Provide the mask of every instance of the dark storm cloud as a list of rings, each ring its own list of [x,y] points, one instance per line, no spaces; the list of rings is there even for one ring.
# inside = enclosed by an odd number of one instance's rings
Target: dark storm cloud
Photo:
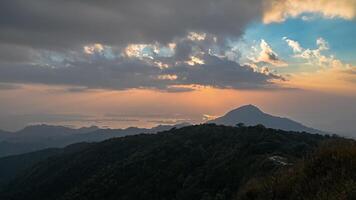
[[[212,0],[152,0],[148,1],[142,0],[40,0],[33,1],[22,0],[1,0],[0,5],[0,41],[15,44],[48,49],[57,49],[95,42],[107,44],[123,44],[135,42],[167,42],[176,36],[181,36],[190,31],[201,31],[224,36],[230,35],[238,36],[243,32],[245,25],[253,19],[260,18],[262,7],[261,0],[222,0],[218,1]]]
[[[188,65],[184,65],[167,69],[168,73],[176,74],[179,78],[178,82],[181,84],[192,84],[205,85],[212,86],[218,88],[248,89],[266,88],[275,87],[277,86],[269,82],[274,79],[283,79],[280,76],[272,74],[267,75],[262,73],[255,72],[251,67],[247,66],[242,66],[235,62],[224,59],[215,56],[207,55],[204,58],[205,64],[192,66]]]
[[[18,65],[14,64],[4,65],[0,65],[0,79],[3,82],[18,83],[37,83],[53,85],[68,85],[96,89],[112,89],[121,90],[135,88],[148,88],[168,91],[173,92],[187,91],[187,88],[171,87],[177,85],[187,85],[191,84],[212,86],[219,88],[234,88],[239,89],[254,88],[263,88],[276,87],[269,82],[274,79],[281,79],[277,76],[272,74],[268,75],[256,72],[248,66],[241,66],[235,62],[209,55],[204,56],[205,64],[192,66],[185,63],[181,63],[166,69],[161,69],[143,60],[118,58],[117,60],[98,59],[86,61],[69,62],[65,62],[62,67],[53,67],[37,65]]]
[[[7,44],[1,44],[0,42],[0,64],[5,63],[15,63],[13,62],[19,63],[19,62],[23,63],[32,61],[37,56],[38,56],[35,51],[34,52],[31,48],[19,45]]]
[[[175,54],[175,59],[178,60],[182,61],[183,60],[187,60],[192,52],[192,43],[188,41],[183,41],[185,42],[181,42],[176,45]]]
[[[63,67],[51,67],[39,65],[0,65],[0,79],[3,82],[28,83],[40,83],[45,84],[60,85],[64,84],[67,85],[84,86],[90,88],[102,88],[121,89],[134,88],[144,86],[148,88],[153,87],[158,85],[152,76],[156,77],[159,72],[159,68],[152,66],[140,61],[134,61],[118,63],[115,63],[105,60],[93,62],[78,61],[76,62],[66,62]]]
[[[135,88],[148,88],[176,92],[183,92],[193,90],[187,87],[176,87],[176,85],[187,85],[192,84],[213,86],[219,88],[269,88],[277,86],[270,84],[271,80],[281,78],[275,75],[256,72],[250,67],[241,65],[209,54],[210,48],[217,44],[221,50],[225,48],[224,40],[228,37],[239,37],[243,32],[246,25],[253,20],[261,17],[262,0],[217,0],[149,0],[38,0],[34,1],[22,0],[2,0],[0,4],[0,82],[9,83],[36,83],[54,85],[65,85],[74,86],[70,92],[81,92],[90,89],[112,89],[119,90]],[[157,43],[162,45],[173,41],[176,45],[174,55],[170,57],[160,57],[156,55],[153,59],[129,58],[120,56],[126,45],[131,43],[152,44]],[[98,43],[117,51],[108,56],[108,52],[97,52],[83,54],[83,46]],[[205,39],[195,41],[186,37],[192,30],[207,35]],[[203,57],[205,64],[192,66],[186,64],[192,56]],[[158,67],[154,61],[161,61],[171,67],[163,69]]]

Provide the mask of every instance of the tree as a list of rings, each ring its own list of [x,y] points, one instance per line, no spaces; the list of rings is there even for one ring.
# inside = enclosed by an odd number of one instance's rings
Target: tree
[[[239,128],[245,127],[245,124],[243,123],[239,123],[235,125]]]

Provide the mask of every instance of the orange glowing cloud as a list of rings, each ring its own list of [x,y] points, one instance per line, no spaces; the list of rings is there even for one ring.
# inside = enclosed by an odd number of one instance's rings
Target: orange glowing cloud
[[[318,38],[316,41],[318,48],[314,49],[305,49],[296,41],[287,38],[283,38],[291,48],[294,53],[294,57],[301,60],[305,62],[303,67],[308,68],[307,72],[297,73],[291,74],[289,78],[289,82],[284,83],[290,87],[293,87],[305,89],[310,89],[317,90],[334,93],[342,93],[347,94],[351,92],[354,93],[356,92],[356,66],[349,64],[345,63],[338,59],[333,55],[328,55],[323,52],[329,49],[329,43],[322,38]],[[313,70],[316,68],[318,70]]]
[[[104,51],[104,46],[102,44],[96,43],[95,44],[89,45],[87,45],[83,47],[84,53],[89,54],[99,53],[103,51]]]
[[[333,18],[337,17],[349,20],[355,18],[356,14],[356,0],[273,0],[269,1],[265,1],[265,11],[263,17],[263,23],[283,22],[288,18],[293,18],[298,17],[305,13],[316,13],[320,14],[324,17],[329,18]]]
[[[316,90],[331,93],[336,93],[352,95],[356,93],[356,66],[349,69],[335,68],[318,70],[317,72],[303,73],[291,75],[288,82],[285,83],[287,86],[299,88]]]

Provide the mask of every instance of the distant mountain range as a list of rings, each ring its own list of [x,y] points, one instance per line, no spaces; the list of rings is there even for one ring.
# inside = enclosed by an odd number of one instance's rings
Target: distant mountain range
[[[94,126],[75,129],[62,126],[44,125],[39,125],[29,126],[19,131],[15,132],[0,131],[0,157],[17,154],[20,154],[48,148],[57,148],[80,142],[97,142],[116,137],[120,137],[145,133],[155,133],[172,129],[192,125],[188,123],[181,123],[183,124],[171,125],[161,125],[151,128],[143,128],[131,127],[124,129],[104,129]],[[242,122],[245,126],[253,126],[261,124],[268,128],[279,129],[287,131],[292,131],[314,133],[324,133],[321,131],[307,127],[299,123],[289,119],[270,115],[263,112],[255,106],[251,105],[246,105],[229,112],[225,115],[216,119],[206,122],[207,123],[214,123],[219,125],[234,126]]]
[[[40,125],[29,126],[17,132],[12,132],[0,131],[0,157],[17,154],[21,154],[46,148],[63,147],[74,143],[83,142],[96,142],[105,140],[110,138],[119,137],[144,133],[155,133],[175,128],[179,128],[190,125],[188,122],[175,125],[160,125],[149,129],[145,128],[130,127],[125,129],[101,129],[95,126],[76,129],[65,127],[64,126]]]
[[[286,118],[279,117],[264,113],[257,107],[253,105],[246,105],[241,107],[240,107],[231,111],[227,113],[223,116],[207,122],[208,123],[212,123],[220,125],[232,126],[236,126],[237,124],[241,123],[247,126],[254,126],[260,124],[266,127],[275,129],[279,129],[287,131],[307,132],[310,133],[325,133],[319,130],[308,127],[298,122],[296,122],[290,119]]]

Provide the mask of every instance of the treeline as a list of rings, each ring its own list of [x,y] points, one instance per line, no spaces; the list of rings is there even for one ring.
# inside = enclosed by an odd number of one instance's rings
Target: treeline
[[[306,200],[327,200],[331,199],[344,200],[352,200],[356,199],[356,145],[355,141],[340,139],[324,141],[320,145],[312,154],[303,159],[301,159],[294,165],[279,170],[271,175],[261,178],[256,178],[249,180],[247,184],[241,189],[235,199],[248,200],[297,200],[301,199]]]
[[[42,161],[22,173],[17,179],[0,190],[0,199],[17,200],[111,200],[117,199],[124,200],[223,200],[248,199],[333,199],[330,197],[349,199],[355,183],[355,147],[353,141],[327,136],[270,129],[261,126],[247,127],[243,126],[235,127],[218,126],[213,124],[186,127],[168,131],[153,135],[141,135],[112,139],[89,146],[71,153],[59,154]]]

